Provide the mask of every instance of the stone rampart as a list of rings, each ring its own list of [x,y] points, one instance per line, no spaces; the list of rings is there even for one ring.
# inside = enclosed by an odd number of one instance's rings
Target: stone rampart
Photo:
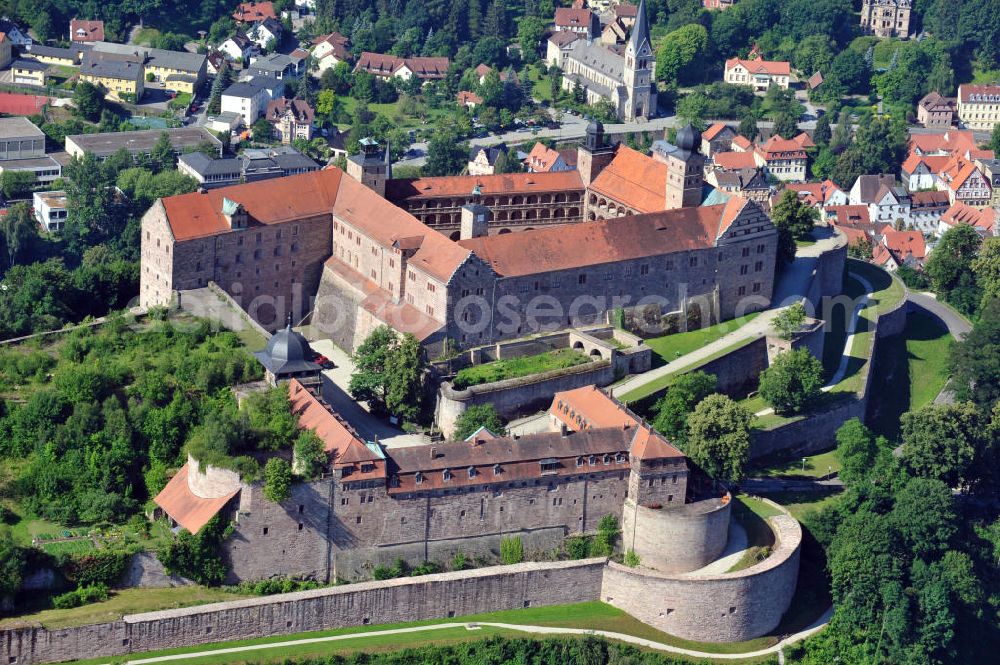
[[[728,537],[731,508],[731,497],[727,495],[722,499],[713,499],[691,503],[679,508],[653,508],[637,504],[630,499],[626,500],[623,512],[622,529],[623,549],[633,549],[645,566],[663,573],[682,573],[699,569],[714,561],[725,548]]]
[[[748,640],[765,634],[775,628],[789,607],[797,585],[802,532],[797,520],[786,514],[771,518],[769,522],[776,535],[776,544],[769,558],[751,567],[734,573],[707,575],[703,574],[669,575],[641,567],[631,568],[609,561],[603,580],[601,600],[621,609],[649,625],[685,639],[708,642],[728,642]]]
[[[217,642],[372,624],[394,623],[451,617],[503,610],[597,600],[600,595],[605,558],[566,562],[529,563],[350,585],[126,616],[118,621],[69,628],[49,630],[37,625],[0,629],[0,662],[27,665],[101,657],[109,658],[134,653]]]
[[[240,475],[235,471],[207,465],[202,470],[199,461],[188,455],[188,472],[187,482],[190,490],[195,496],[206,499],[220,498],[228,495],[241,488]]]

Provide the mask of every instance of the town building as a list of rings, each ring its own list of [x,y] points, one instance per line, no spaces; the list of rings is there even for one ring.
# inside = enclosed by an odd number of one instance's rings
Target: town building
[[[571,45],[575,42],[583,38],[577,33],[566,31],[562,31],[553,33],[546,42],[546,61],[550,67],[555,66],[562,68],[567,58],[571,52]]]
[[[717,153],[731,151],[733,140],[737,135],[737,131],[730,126],[724,123],[714,123],[703,132],[701,136],[701,154],[707,158],[711,158]]]
[[[1000,85],[985,85],[961,84],[958,90],[958,117],[963,127],[969,130],[991,132],[996,124],[1000,121]]]
[[[84,53],[79,73],[80,79],[99,86],[108,92],[120,98],[125,95],[137,101],[142,98],[145,80],[144,57],[135,55],[122,55],[91,50]]]
[[[470,149],[467,171],[469,175],[493,175],[495,171],[496,162],[501,155],[507,155],[508,149],[506,145],[502,143],[494,146],[475,146]]]
[[[265,78],[257,78],[250,81],[234,83],[224,90],[221,96],[221,113],[238,113],[242,118],[243,124],[247,127],[251,127],[255,121],[263,115],[269,103],[274,99],[281,98],[273,95],[273,86],[265,84],[270,82]],[[278,86],[283,90],[284,84],[278,82]]]
[[[651,44],[644,0],[640,0],[637,19],[622,55],[597,41],[586,39],[577,39],[559,48],[560,65],[563,71],[562,85],[565,90],[572,90],[578,85],[583,88],[588,105],[605,100],[611,103],[619,120],[632,123],[638,119],[655,117],[657,109],[656,93],[652,75],[655,70],[655,59]]]
[[[404,58],[396,56],[369,52],[362,52],[354,69],[355,72],[362,71],[384,79],[395,78],[406,80],[414,77],[423,81],[444,79],[451,62],[445,57],[416,57]]]
[[[903,266],[915,269],[921,269],[927,256],[927,248],[923,234],[919,231],[894,230],[890,227],[883,230],[873,248],[872,262],[886,270],[892,272]]]
[[[349,62],[352,57],[349,38],[335,31],[327,35],[319,37],[313,42],[312,57],[316,64],[316,75],[320,75],[340,62]]]
[[[27,30],[21,30],[19,26],[7,17],[5,16],[0,19],[0,33],[3,33],[12,43],[15,47],[22,48],[32,46],[33,40]]]
[[[73,44],[68,48],[52,47],[39,44],[30,44],[22,48],[22,56],[47,64],[71,67],[79,67],[82,63],[84,53],[90,51],[92,47],[88,44]]]
[[[96,42],[100,42],[105,40],[105,29],[104,22],[100,20],[85,20],[74,18],[70,20],[69,33],[69,38],[71,42],[89,43]]]
[[[964,224],[974,227],[981,236],[990,237],[1000,234],[997,209],[990,207],[978,209],[961,202],[956,202],[942,215],[939,222],[938,235],[942,235],[949,230],[959,225]]]
[[[711,169],[707,173],[705,178],[706,182],[722,192],[754,201],[767,210],[771,209],[771,200],[774,189],[769,183],[762,168],[757,167],[752,168],[733,170]]]
[[[43,230],[50,233],[57,233],[63,230],[68,215],[67,208],[67,196],[65,191],[42,191],[33,193],[32,207],[36,219]]]
[[[938,232],[940,219],[951,205],[949,196],[947,192],[934,190],[926,190],[924,191],[915,191],[910,194],[911,206],[909,226],[927,235],[933,235]]]
[[[863,205],[868,206],[870,223],[875,224],[895,224],[898,220],[902,220],[904,224],[910,222],[911,199],[909,193],[902,187],[897,185],[895,177],[889,173],[879,175],[860,175],[849,192],[849,205]]]
[[[576,150],[558,151],[545,145],[540,142],[536,142],[531,151],[524,160],[524,164],[528,172],[537,173],[557,172],[574,170],[576,166]]]
[[[881,38],[887,38],[894,37],[905,38],[909,36],[910,17],[912,6],[912,0],[863,0],[860,18],[860,22],[862,29],[872,33]]]
[[[600,23],[596,14],[587,8],[556,7],[553,21],[555,32],[564,31],[576,33],[589,40],[594,39],[600,32]]]
[[[261,51],[274,49],[275,45],[280,43],[283,37],[284,29],[281,23],[275,18],[268,17],[255,22],[247,29],[246,35]]]
[[[917,115],[917,122],[927,128],[941,128],[948,129],[954,125],[957,109],[957,98],[942,97],[938,92],[934,91],[929,93],[918,102]]]
[[[144,73],[152,73],[155,81],[162,84],[165,89],[190,94],[199,89],[204,82],[207,74],[206,55],[202,54],[107,42],[97,42],[92,45],[94,52],[133,57],[137,56],[143,59]]]
[[[990,185],[991,197],[989,204],[992,207],[1000,207],[1000,160],[993,158],[976,158],[975,163],[980,172]]]
[[[837,206],[830,206],[825,209],[827,221],[846,236],[849,245],[855,246],[862,245],[873,246],[876,230],[869,217],[869,209],[867,205],[839,205]]]
[[[796,192],[800,201],[809,206],[822,210],[830,206],[840,206],[849,204],[848,195],[833,182],[828,179],[822,182],[802,183],[787,183],[783,188]]]
[[[180,155],[177,164],[178,171],[193,178],[198,182],[200,187],[207,189],[237,184],[241,181],[241,161],[235,158],[217,159],[210,157],[199,151],[196,151]]]
[[[280,98],[268,102],[264,118],[274,126],[276,134],[284,144],[288,144],[297,139],[311,140],[315,112],[305,100]]]
[[[275,147],[244,149],[239,158],[241,163],[241,178],[243,182],[251,182],[312,172],[321,169],[315,161],[299,152],[289,145],[283,145]]]
[[[6,37],[7,36],[0,32],[0,68],[5,68],[10,65],[13,59],[13,45],[11,40]]]
[[[758,158],[754,151],[746,151],[734,150],[732,151],[715,153],[711,160],[714,169],[724,171],[741,171],[749,169],[755,169],[760,167]]]
[[[992,199],[992,189],[989,181],[979,169],[976,163],[959,157],[953,157],[941,171],[938,183],[938,188],[948,192],[951,203],[960,202],[970,206],[980,208],[989,205]]]
[[[949,155],[922,155],[911,152],[901,167],[901,180],[911,192],[935,188],[940,181],[941,174],[945,168],[954,159]]]
[[[47,74],[49,66],[36,60],[26,59],[18,59],[9,64],[14,83],[22,85],[32,85],[42,87],[46,86],[47,82]]]
[[[458,92],[456,96],[456,100],[459,105],[470,109],[474,109],[483,103],[482,98],[477,94],[471,91],[467,91],[463,90]]]
[[[629,28],[621,18],[616,17],[602,28],[600,39],[601,43],[612,47],[623,44],[628,40]]]
[[[791,80],[790,62],[784,61],[768,61],[759,57],[755,50],[747,60],[736,57],[727,59],[725,63],[724,80],[727,83],[752,87],[756,93],[765,93],[772,85],[788,90]]]
[[[236,31],[233,35],[229,37],[219,45],[218,49],[231,61],[239,61],[243,63],[248,63],[260,54],[260,47],[241,31]]]
[[[807,176],[808,156],[807,149],[816,146],[808,135],[804,132],[791,139],[785,139],[776,134],[762,144],[756,147],[755,156],[757,164],[765,169],[767,174],[771,175],[779,180],[787,182],[803,182]]]
[[[712,10],[723,10],[728,9],[735,4],[735,0],[702,0],[702,6],[707,9]]]
[[[202,127],[188,125],[188,127],[93,134],[70,135],[65,138],[65,151],[72,157],[82,157],[86,154],[91,154],[101,161],[120,150],[125,149],[134,157],[141,155],[148,156],[162,135],[167,134],[175,153],[179,155],[189,151],[200,150],[209,147],[221,157],[223,144],[209,131]]]
[[[16,116],[12,117],[0,118],[0,174],[7,171],[20,171],[31,172],[35,177],[38,184],[44,186],[49,185],[62,175],[62,167],[60,163],[45,153],[45,134],[29,120],[24,117]]]
[[[206,74],[213,77],[219,73],[227,61],[227,57],[223,52],[216,50],[210,50],[206,55]]]
[[[232,15],[233,19],[238,23],[248,24],[252,24],[268,18],[273,19],[278,19],[271,1],[266,1],[256,2],[253,1],[240,3]]]
[[[305,52],[298,53],[294,52],[290,54],[274,53],[254,59],[246,70],[251,77],[266,77],[280,80],[299,79],[305,72],[309,54]]]

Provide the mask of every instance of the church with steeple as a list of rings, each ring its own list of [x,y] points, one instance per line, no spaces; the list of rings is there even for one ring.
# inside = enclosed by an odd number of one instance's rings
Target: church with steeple
[[[598,39],[589,39],[584,36],[560,36],[559,65],[563,71],[562,87],[567,90],[583,89],[588,104],[596,104],[603,100],[611,101],[619,121],[629,122],[654,117],[658,108],[654,81],[655,61],[650,39],[645,0],[640,0],[636,19],[624,48],[606,45]]]

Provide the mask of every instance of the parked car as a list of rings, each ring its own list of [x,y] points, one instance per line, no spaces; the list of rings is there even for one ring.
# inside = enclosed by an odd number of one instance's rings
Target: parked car
[[[319,365],[324,369],[331,369],[335,368],[335,364],[329,359],[323,355],[318,355],[314,360],[315,363]]]

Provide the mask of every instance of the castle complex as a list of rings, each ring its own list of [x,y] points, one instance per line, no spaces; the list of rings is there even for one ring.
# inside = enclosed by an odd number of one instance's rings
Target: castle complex
[[[863,0],[861,12],[861,27],[881,38],[897,37],[906,38],[909,34],[909,29],[912,0]]]
[[[502,537],[520,536],[529,553],[558,549],[568,534],[594,532],[600,519],[610,514],[625,525],[624,546],[640,555],[646,566],[664,573],[688,572],[705,566],[719,555],[728,538],[729,495],[712,494],[705,479],[690,477],[686,456],[625,408],[593,386],[555,394],[549,413],[549,431],[517,437],[497,437],[482,429],[466,441],[385,449],[376,442],[362,440],[314,391],[293,379],[288,384],[290,404],[302,427],[312,429],[322,440],[330,462],[321,480],[293,485],[291,498],[278,504],[265,500],[259,484],[244,484],[235,473],[189,461],[156,498],[157,507],[175,523],[195,533],[218,512],[234,520],[235,532],[225,543],[232,579],[258,579],[273,576],[307,576],[321,580],[368,578],[374,565],[389,565],[398,558],[413,561],[446,561],[460,551],[472,558],[493,555]],[[671,537],[655,542],[641,533],[671,533]]]
[[[658,140],[650,157],[622,145],[606,146],[601,124],[594,122],[578,152],[578,171],[393,180],[384,152],[370,143],[348,163],[347,173],[335,168],[259,183],[250,183],[161,199],[145,214],[142,224],[140,303],[145,307],[170,304],[173,292],[217,284],[266,328],[280,328],[290,313],[297,322],[311,312],[313,325],[344,349],[353,349],[381,323],[415,335],[428,349],[440,349],[449,340],[461,349],[536,332],[604,321],[612,309],[655,303],[665,312],[685,312],[693,301],[714,320],[768,305],[773,287],[777,233],[758,203],[711,194],[718,203],[704,206],[700,135],[690,127],[678,131],[676,145]],[[544,315],[538,316],[537,297],[547,300]]]

